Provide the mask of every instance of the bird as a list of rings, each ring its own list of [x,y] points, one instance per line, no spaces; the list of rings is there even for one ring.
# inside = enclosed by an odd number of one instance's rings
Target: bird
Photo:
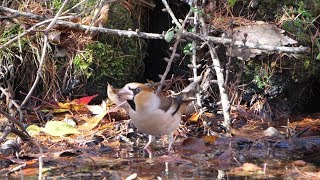
[[[156,94],[150,86],[141,83],[133,82],[125,85],[116,95],[121,99],[126,99],[129,105],[129,114],[131,121],[137,129],[141,132],[149,135],[149,139],[148,143],[144,147],[146,150],[152,142],[154,136],[168,135],[168,139],[169,143],[168,148],[168,152],[170,152],[172,147],[173,139],[173,133],[178,127],[180,123],[182,115],[186,107],[190,102],[194,100],[193,98],[186,98],[184,92],[184,95],[170,96],[164,96],[160,94]]]

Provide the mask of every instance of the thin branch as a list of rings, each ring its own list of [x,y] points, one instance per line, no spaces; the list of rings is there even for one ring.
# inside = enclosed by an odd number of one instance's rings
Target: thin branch
[[[21,104],[20,107],[23,107],[26,103],[32,94],[40,79],[42,73],[42,69],[46,53],[47,46],[48,44],[48,40],[47,33],[52,27],[56,22],[58,19],[58,18],[62,12],[62,10],[66,4],[67,4],[68,0],[65,0],[61,7],[60,8],[57,13],[48,26],[45,31],[44,38],[44,44],[42,50],[42,52],[39,65],[37,72],[36,78],[30,90],[25,98]]]
[[[3,11],[5,11],[15,15],[16,16],[22,16],[32,19],[43,20],[46,19],[42,16],[31,13],[25,12],[23,12],[9,8],[2,6],[0,6],[0,12]]]
[[[5,111],[1,108],[0,109],[0,114],[1,114],[5,117],[6,117],[8,121],[16,125],[22,132],[20,132],[24,135],[21,138],[23,139],[30,138],[30,137],[27,132],[26,132],[24,127],[22,123],[18,120],[11,116]]]
[[[240,47],[244,47],[254,49],[266,50],[270,52],[275,52],[294,53],[306,53],[310,52],[310,48],[308,47],[301,47],[303,46],[297,47],[275,46],[267,45],[260,44],[247,42],[245,43],[241,41],[234,41],[231,39],[223,38],[219,37],[209,36],[198,34],[188,32],[184,32],[181,37],[192,38],[196,39],[210,43],[217,43],[225,45],[232,45],[230,44]]]
[[[245,44],[241,41],[235,41],[233,44],[239,47],[243,47],[247,46],[249,48],[264,50],[266,50],[272,52],[296,53],[306,53],[310,51],[310,47],[294,47],[278,46],[280,47],[275,46],[259,44],[246,42]],[[124,36],[133,37],[131,36],[139,37],[147,39],[164,39],[164,35],[160,34],[131,31],[114,29],[95,27],[91,27],[90,31],[96,32],[100,32],[110,34],[115,34],[120,36]],[[213,43],[217,43],[225,45],[231,45],[232,43],[232,39],[210,36],[202,35],[194,33],[183,31],[184,32],[180,33],[182,38],[194,38],[194,39],[206,42]],[[89,26],[74,23],[65,21],[60,21],[60,20],[55,24],[63,25],[72,28],[74,28],[82,30],[87,30]],[[175,38],[178,39],[178,35],[176,35]]]
[[[192,11],[189,11],[189,12],[186,16],[178,33],[177,34],[176,41],[173,47],[172,53],[168,62],[166,69],[164,73],[161,77],[160,85],[158,87],[156,92],[158,95],[161,91],[167,76],[171,68],[171,65],[175,57],[176,51],[181,39],[181,35],[184,30],[184,28],[188,19],[192,13]]]
[[[227,129],[227,133],[231,132],[230,131],[231,125],[230,108],[230,104],[229,100],[228,95],[224,86],[224,80],[223,71],[221,67],[219,59],[214,46],[213,44],[207,43],[209,48],[210,53],[214,68],[216,73],[219,90],[220,94],[222,107],[224,119],[224,123],[223,124]]]
[[[200,67],[197,66],[197,43],[194,39],[192,42],[192,61],[191,59],[192,64],[193,80],[195,82],[198,76],[198,71],[196,70]],[[193,20],[195,32],[197,32],[198,28],[198,22],[199,18],[198,13],[197,11],[194,11],[194,16]],[[201,101],[199,89],[200,88],[198,84],[196,87],[197,91],[196,96],[197,101],[196,101],[198,106],[200,107],[202,106]],[[194,1],[195,7],[195,8],[199,8],[197,6],[197,0]]]
[[[100,13],[103,6],[104,5],[103,0],[100,0],[98,7],[99,5],[98,9],[99,8],[98,10],[91,21],[89,27],[85,32],[85,33],[89,33],[87,32],[91,30],[90,29],[94,23],[97,19]]]
[[[177,19],[174,14],[167,2],[166,0],[162,0],[162,4],[163,3],[165,7],[172,19],[174,23],[175,25],[176,23],[176,26],[180,29],[182,26]]]
[[[1,87],[0,88],[1,93],[5,95],[9,102],[6,103],[12,103],[19,113],[20,121],[21,123],[23,119],[23,114],[21,109],[19,105],[12,99],[11,100],[12,95],[5,89]]]
[[[241,41],[237,41],[233,42],[232,39],[210,36],[183,31],[181,34],[181,38],[191,38],[202,41],[210,43],[217,43],[225,45],[235,45],[239,47],[244,47],[263,50],[266,50],[270,52],[274,52],[295,53],[306,53],[310,52],[310,47],[293,47],[279,46],[281,47],[252,43],[246,42],[245,44]],[[133,37],[131,36],[139,37],[147,39],[164,39],[164,35],[161,34],[141,32],[113,29],[97,27],[91,27],[89,31],[95,32],[99,32],[109,34],[115,34],[120,36],[124,36]],[[79,29],[85,31],[90,28],[88,26],[79,24],[66,21],[57,20],[56,24],[66,26],[72,28]],[[23,12],[15,10],[16,13],[20,15],[24,15]],[[11,8],[3,8],[0,10],[6,11]],[[46,23],[41,22],[41,24],[45,24],[51,20],[46,20],[45,19]],[[0,46],[0,50],[3,49],[4,45]],[[17,40],[17,38],[13,39],[9,41],[13,41]],[[21,36],[25,35],[23,32]],[[177,39],[177,35],[174,37]]]
[[[3,49],[14,42],[18,40],[24,36],[30,33],[31,32],[35,31],[36,29],[37,28],[52,21],[54,19],[50,18],[52,19],[48,19],[38,23],[34,25],[30,28],[24,31],[24,32],[13,38],[4,44],[0,46],[0,50]],[[72,17],[73,16],[66,16],[62,17],[57,18],[59,19],[68,19]]]

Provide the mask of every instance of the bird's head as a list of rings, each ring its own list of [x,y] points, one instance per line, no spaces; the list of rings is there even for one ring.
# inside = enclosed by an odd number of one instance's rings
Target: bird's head
[[[153,92],[153,90],[150,86],[140,83],[132,82],[134,83],[129,83],[124,86],[117,94],[117,96],[127,100],[133,100],[134,97],[141,92]]]

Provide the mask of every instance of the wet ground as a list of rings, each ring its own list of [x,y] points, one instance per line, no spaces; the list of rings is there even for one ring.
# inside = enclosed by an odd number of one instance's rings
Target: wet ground
[[[208,143],[201,139],[192,138],[184,139],[177,140],[174,147],[175,151],[169,154],[161,141],[157,141],[152,148],[151,153],[138,147],[134,147],[122,144],[116,148],[108,146],[100,145],[93,147],[86,147],[75,149],[68,149],[52,152],[49,149],[44,155],[44,164],[43,175],[48,179],[136,179],[235,179],[289,179],[318,179],[320,174],[320,164],[316,162],[307,162],[306,158],[300,153],[295,154],[287,148],[270,146],[266,147],[266,142],[264,141],[249,145],[243,145],[239,146],[239,142],[244,142],[243,139],[218,138],[212,143]],[[12,163],[13,157],[10,162],[2,160],[2,163],[9,163],[7,168],[1,170],[1,178],[37,178],[38,168],[38,163],[29,163],[36,159],[37,155],[33,154],[32,156],[26,156],[21,158],[20,164],[26,164],[19,170],[16,163]],[[320,157],[316,155],[313,159],[314,160]]]

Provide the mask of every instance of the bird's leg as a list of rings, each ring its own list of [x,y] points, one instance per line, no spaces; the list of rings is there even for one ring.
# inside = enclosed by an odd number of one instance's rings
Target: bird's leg
[[[147,149],[150,144],[151,144],[153,140],[153,136],[151,135],[149,135],[148,138],[149,138],[148,142],[145,146],[144,149]]]
[[[170,154],[170,149],[171,151],[172,144],[174,140],[173,136],[173,132],[167,135],[168,137],[169,144],[168,147],[168,151]]]

